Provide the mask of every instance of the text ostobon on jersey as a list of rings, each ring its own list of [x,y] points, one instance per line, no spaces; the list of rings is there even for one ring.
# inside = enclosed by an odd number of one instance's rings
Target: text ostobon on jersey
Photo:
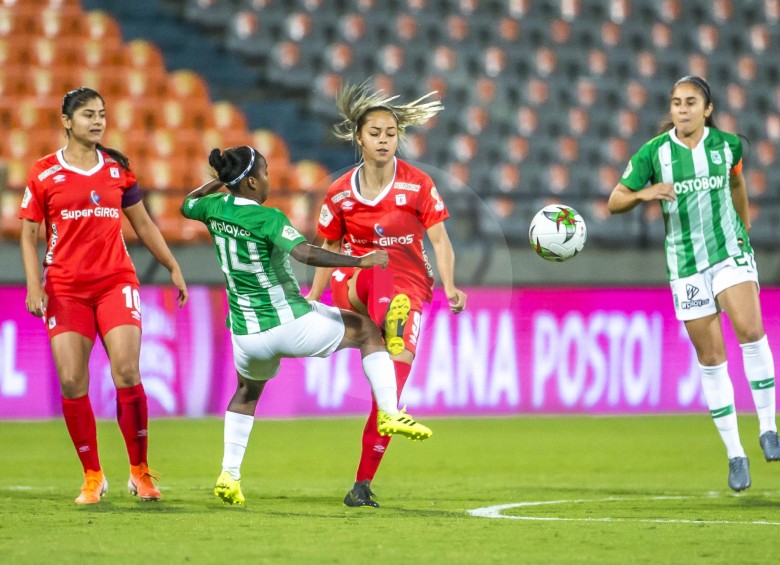
[[[95,217],[119,219],[119,213],[118,209],[106,207],[96,207],[94,208],[76,210],[70,210],[66,209],[61,211],[62,220],[78,220],[82,218]]]
[[[725,178],[721,175],[714,175],[716,176],[700,177],[683,181],[674,182],[673,186],[675,194],[685,194],[691,192],[697,192],[724,188]]]

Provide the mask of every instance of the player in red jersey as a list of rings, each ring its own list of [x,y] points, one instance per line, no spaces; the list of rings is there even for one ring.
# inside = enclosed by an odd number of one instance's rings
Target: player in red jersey
[[[443,108],[438,101],[423,102],[429,95],[407,104],[395,104],[396,98],[369,91],[365,85],[342,88],[336,100],[343,120],[336,128],[337,137],[355,142],[362,156],[362,162],[331,184],[321,210],[318,233],[325,249],[362,255],[378,248],[389,252],[389,269],[317,269],[308,299],[318,300],[330,280],[334,305],[367,314],[385,331],[385,340],[394,362],[399,397],[408,377],[417,347],[423,303],[431,300],[434,275],[422,243],[426,232],[433,246],[438,271],[452,312],[458,314],[466,307],[466,295],[454,285],[454,253],[444,223],[449,214],[431,178],[422,171],[395,157],[399,142],[409,125],[421,125]],[[354,485],[344,499],[344,505],[377,507],[370,486],[390,440],[377,432],[377,405],[373,400],[372,409],[363,431],[361,456]]]
[[[188,298],[186,285],[179,266],[141,201],[142,195],[125,155],[99,144],[106,127],[105,102],[96,91],[82,86],[65,94],[62,105],[62,121],[67,137],[66,147],[37,161],[31,168],[20,212],[22,221],[21,250],[27,285],[26,307],[31,314],[43,318],[48,332],[61,389],[63,413],[67,428],[82,464],[85,478],[77,504],[98,503],[108,486],[99,461],[95,419],[88,394],[89,382],[88,362],[97,334],[101,338],[109,358],[113,380],[117,390],[117,417],[130,460],[129,491],[143,500],[159,500],[160,492],[153,483],[147,460],[147,400],[139,373],[141,337],[141,318],[138,279],[121,234],[121,212],[125,214],[140,239],[158,261],[170,271],[171,281],[178,289],[178,303],[182,307]],[[40,222],[45,222],[47,247],[41,276],[37,243]]]

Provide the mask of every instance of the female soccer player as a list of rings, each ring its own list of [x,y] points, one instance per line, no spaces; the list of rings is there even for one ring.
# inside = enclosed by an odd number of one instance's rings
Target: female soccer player
[[[67,137],[66,147],[37,161],[31,169],[20,212],[22,220],[21,249],[27,284],[26,307],[31,314],[44,318],[61,387],[63,413],[67,428],[82,464],[85,478],[77,504],[98,503],[109,487],[99,461],[95,420],[88,394],[89,384],[88,362],[97,334],[101,338],[110,361],[112,377],[117,390],[117,417],[130,460],[129,491],[143,500],[160,500],[160,492],[153,483],[147,460],[147,399],[140,378],[141,317],[138,279],[121,234],[121,210],[128,219],[139,238],[159,262],[170,271],[171,281],[178,289],[178,303],[182,307],[188,298],[186,285],[179,266],[141,201],[142,196],[126,156],[99,144],[107,125],[104,99],[94,90],[82,86],[65,94],[62,105],[62,121]],[[42,279],[37,248],[40,222],[46,225],[47,246]]]
[[[750,226],[745,179],[742,174],[742,144],[739,136],[717,130],[712,118],[714,108],[709,83],[697,76],[684,76],[676,82],[671,93],[671,120],[661,134],[644,144],[631,159],[620,181],[611,193],[608,205],[612,213],[626,212],[642,202],[660,201],[665,219],[667,267],[677,318],[683,321],[696,352],[702,373],[702,386],[711,415],[725,445],[729,461],[728,485],[735,491],[745,490],[751,484],[748,459],[740,441],[734,404],[734,390],[728,373],[726,353],[721,323],[721,311],[727,313],[742,349],[743,362],[758,415],[760,430],[759,442],[767,461],[780,461],[780,447],[775,419],[775,372],[772,355],[764,330],[759,300],[757,269],[748,237]]]
[[[401,434],[413,439],[427,439],[432,432],[397,407],[397,393],[392,364],[378,328],[366,316],[305,300],[289,265],[289,255],[310,266],[384,268],[389,260],[385,251],[370,252],[361,257],[338,254],[308,244],[280,210],[263,206],[270,192],[266,159],[253,148],[245,146],[221,151],[213,149],[208,162],[217,171],[218,179],[204,184],[186,197],[181,209],[185,217],[203,222],[211,232],[221,269],[225,276],[229,307],[228,326],[231,330],[238,384],[225,416],[223,466],[214,491],[225,503],[242,505],[246,502],[240,486],[240,468],[253,424],[255,409],[266,382],[278,372],[281,357],[325,357],[344,347],[359,348],[363,359],[363,368],[380,407],[374,423],[383,434]],[[224,183],[230,194],[214,194]]]
[[[364,254],[376,249],[386,249],[390,258],[389,269],[317,269],[308,299],[318,300],[330,280],[334,305],[368,314],[384,331],[387,348],[393,358],[399,396],[409,375],[416,350],[423,303],[431,301],[433,274],[422,243],[426,232],[433,246],[438,270],[451,311],[457,315],[466,307],[466,295],[454,284],[454,253],[444,223],[449,214],[431,178],[426,173],[395,157],[399,139],[403,139],[407,126],[422,124],[443,108],[439,102],[423,102],[429,95],[407,104],[395,104],[395,98],[368,90],[365,84],[344,87],[338,94],[337,104],[344,121],[336,126],[336,137],[355,142],[363,161],[334,182],[328,190],[320,215],[318,233],[324,240],[322,248],[333,251],[342,250],[346,253]],[[376,399],[363,431],[361,456],[354,485],[344,499],[345,505],[378,507],[370,486],[390,440],[377,431],[376,422]]]

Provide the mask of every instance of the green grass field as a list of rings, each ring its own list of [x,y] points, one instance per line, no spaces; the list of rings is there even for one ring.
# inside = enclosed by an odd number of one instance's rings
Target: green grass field
[[[248,501],[246,509],[223,506],[211,491],[221,466],[222,426],[220,419],[152,421],[151,427],[151,464],[162,473],[163,502],[142,504],[126,492],[127,459],[115,421],[99,423],[101,457],[111,488],[101,504],[82,508],[73,503],[81,482],[80,469],[62,422],[0,423],[0,557],[2,563],[544,563],[776,563],[780,520],[780,463],[767,464],[760,455],[756,418],[740,419],[743,442],[751,459],[753,487],[738,496],[727,489],[725,452],[707,415],[611,418],[576,417],[524,417],[504,419],[429,419],[435,437],[421,444],[395,438],[373,485],[381,509],[349,509],[340,502],[353,481],[362,422],[357,419],[328,420],[256,421],[243,471],[243,489]],[[468,511],[497,505],[514,505],[499,512],[503,519],[473,516]]]

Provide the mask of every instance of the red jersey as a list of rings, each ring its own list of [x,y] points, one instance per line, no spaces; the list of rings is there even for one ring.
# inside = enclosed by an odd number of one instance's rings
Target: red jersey
[[[424,231],[449,217],[448,212],[431,179],[427,174],[399,159],[395,159],[395,171],[393,179],[373,201],[362,197],[358,189],[358,172],[362,164],[356,167],[332,183],[326,195],[319,219],[318,234],[328,240],[342,240],[342,252],[361,256],[377,249],[385,249],[389,255],[389,267],[394,275],[396,288],[400,291],[428,302],[432,297],[433,277],[432,269],[424,248]]]
[[[43,261],[45,286],[62,290],[125,282],[138,284],[136,273],[121,233],[121,208],[137,203],[141,198],[134,173],[124,170],[109,154],[98,151],[98,164],[90,170],[81,170],[67,164],[60,150],[39,160],[31,168],[20,211],[19,217],[38,223],[45,221],[46,228],[47,250]]]

